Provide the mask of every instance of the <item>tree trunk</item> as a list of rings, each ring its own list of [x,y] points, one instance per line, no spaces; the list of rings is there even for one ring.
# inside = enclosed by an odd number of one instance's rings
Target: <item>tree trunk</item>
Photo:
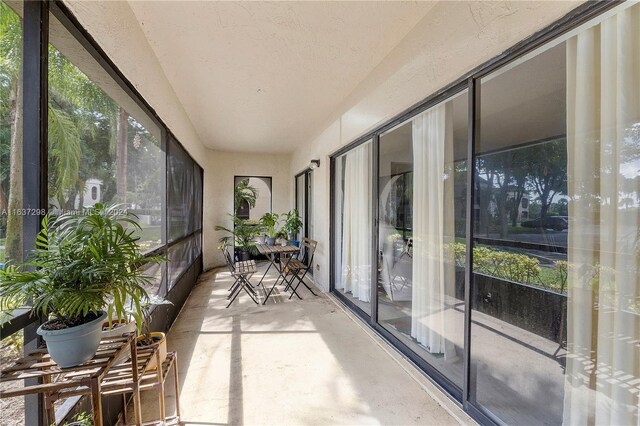
[[[518,218],[520,205],[522,201],[524,194],[523,190],[519,189],[518,189],[514,198],[514,201],[511,212],[511,218],[512,226],[515,227],[517,226],[517,220]]]
[[[507,213],[507,206],[508,188],[506,182],[499,192],[500,200],[498,204],[498,215],[500,223],[500,238],[505,238],[508,233],[508,229],[509,219]]]
[[[122,108],[118,106],[117,143],[116,155],[117,165],[117,198],[120,203],[126,203],[127,177],[126,173],[127,169],[127,135],[128,113]]]
[[[82,181],[79,181],[78,186],[78,196],[79,200],[78,207],[80,210],[84,209],[84,196],[86,188],[86,182]]]
[[[23,222],[21,214],[17,214],[23,207],[23,140],[22,130],[23,114],[22,83],[22,72],[20,72],[14,88],[10,94],[10,108],[11,132],[9,194],[7,206],[8,210],[7,223],[7,233],[5,243],[5,262],[10,260],[17,263],[21,262],[23,258],[22,226]]]
[[[1,180],[0,182],[0,212],[2,212],[6,211],[7,207],[7,199],[4,193],[4,188]]]

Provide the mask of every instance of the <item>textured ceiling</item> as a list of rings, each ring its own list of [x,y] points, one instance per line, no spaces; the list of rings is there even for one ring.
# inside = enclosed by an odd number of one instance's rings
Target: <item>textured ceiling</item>
[[[433,2],[198,2],[179,1],[157,2],[131,1],[129,4],[168,78],[204,144],[211,148],[229,151],[273,152],[290,152],[321,128],[349,94],[381,61],[433,6]]]

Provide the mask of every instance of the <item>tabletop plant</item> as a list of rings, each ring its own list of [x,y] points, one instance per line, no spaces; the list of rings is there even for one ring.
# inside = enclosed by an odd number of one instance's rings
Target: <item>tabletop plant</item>
[[[283,228],[287,233],[287,237],[289,241],[294,241],[299,233],[303,226],[303,223],[296,208],[285,214],[285,222]]]
[[[278,214],[274,213],[266,213],[261,217],[260,221],[267,233],[267,245],[274,245],[278,233],[277,226],[280,218]]]
[[[81,213],[71,212],[58,215],[46,215],[42,221],[42,228],[35,240],[36,249],[29,254],[26,263],[8,266],[0,272],[0,310],[12,304],[31,305],[32,313],[48,320],[38,329],[38,333],[44,336],[52,356],[56,361],[53,348],[56,332],[64,332],[68,337],[71,328],[98,323],[98,344],[103,318],[122,320],[132,316],[140,329],[143,322],[142,304],[149,298],[144,287],[152,278],[144,274],[145,265],[167,261],[159,257],[144,257],[137,243],[140,238],[135,235],[140,229],[136,216],[117,205],[107,206],[97,203],[94,208]],[[94,348],[89,358],[96,352]]]

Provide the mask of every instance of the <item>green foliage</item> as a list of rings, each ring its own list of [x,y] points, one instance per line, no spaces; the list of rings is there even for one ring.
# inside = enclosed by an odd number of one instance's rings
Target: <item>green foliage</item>
[[[42,229],[36,237],[36,248],[30,255],[28,261],[21,265],[9,265],[4,271],[0,271],[0,309],[15,303],[22,305],[30,303],[35,313],[45,317],[50,314],[56,317],[80,318],[105,309],[109,318],[126,319],[130,313],[140,329],[143,321],[142,305],[150,298],[144,288],[153,278],[144,274],[143,265],[167,261],[158,257],[143,257],[134,234],[139,227],[134,214],[122,211],[120,206],[104,206],[98,203],[94,209],[87,211],[85,215],[68,213],[55,217],[47,215],[42,222]]]
[[[564,261],[555,261],[552,267],[541,266],[538,259],[524,254],[517,254],[476,245],[473,250],[473,264],[474,272],[491,276],[515,282],[544,287],[563,293],[567,291],[568,269],[568,263]],[[466,258],[466,246],[463,242],[446,245],[447,256],[455,260],[457,266],[464,267]]]
[[[285,214],[284,213],[285,220],[285,224],[284,222],[283,228],[287,233],[294,236],[294,239],[303,227],[303,223],[296,208]]]
[[[93,426],[93,417],[90,413],[86,412],[82,412],[73,416],[71,424],[75,426]],[[66,422],[62,425],[65,426],[69,426],[70,424],[71,423]],[[55,426],[55,422],[54,424],[51,426]]]
[[[72,116],[68,113],[61,109],[57,109],[49,105],[48,112],[49,159],[53,169],[54,169],[52,187],[57,194],[76,185],[80,164],[80,157],[81,153],[80,140],[76,124]]]
[[[526,255],[494,250],[483,247],[475,247],[473,252],[474,266],[474,271],[480,273],[517,282],[530,283],[534,277],[539,276],[540,270],[538,259]]]
[[[267,235],[271,238],[276,238],[278,231],[277,233],[276,227],[279,221],[280,217],[277,213],[266,213],[261,217],[260,222],[267,232]]]
[[[247,220],[238,217],[234,215],[230,215],[233,222],[233,230],[220,225],[215,227],[215,231],[223,231],[229,234],[219,239],[219,244],[218,249],[228,245],[232,245],[232,241],[237,246],[253,254],[257,254],[257,249],[253,240],[260,233],[260,227],[255,225],[250,224]]]
[[[234,187],[234,212],[240,207],[243,202],[247,202],[250,208],[255,208],[256,202],[258,195],[258,190],[254,187],[249,184],[249,179],[243,179]]]

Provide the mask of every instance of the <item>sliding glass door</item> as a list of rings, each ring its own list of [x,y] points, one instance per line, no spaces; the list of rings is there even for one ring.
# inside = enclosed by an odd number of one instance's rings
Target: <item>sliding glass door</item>
[[[461,389],[463,381],[464,315],[464,279],[467,121],[468,101],[466,91],[417,115],[402,124],[382,134],[379,140],[378,199],[379,231],[378,298],[377,312],[379,324],[387,330]]]
[[[295,181],[296,198],[295,203],[296,209],[303,223],[303,225],[297,237],[298,240],[302,240],[302,238],[307,238],[314,239],[313,224],[313,213],[312,180],[313,174],[311,169],[307,169],[296,176]],[[305,253],[303,261],[307,266],[312,259]],[[313,275],[313,268],[309,270],[309,274]]]
[[[334,201],[335,205],[333,227],[335,245],[334,250],[334,289],[343,295],[367,316],[371,310],[371,290],[372,274],[375,274],[375,266],[372,261],[373,257],[372,246],[372,180],[373,172],[372,141],[367,141],[349,152],[334,159]]]
[[[640,287],[640,231],[640,4],[601,18],[574,33],[481,79],[481,135],[477,144],[475,187],[479,209],[474,225],[474,275],[472,297],[471,351],[473,388],[470,397],[509,424],[638,424],[640,369]]]
[[[640,143],[640,3],[623,3],[542,46],[538,45],[496,68],[493,64],[406,115],[372,132],[371,139],[332,157],[333,207],[333,290],[366,315],[367,322],[463,403],[464,407],[481,421],[511,424],[640,424]]]

